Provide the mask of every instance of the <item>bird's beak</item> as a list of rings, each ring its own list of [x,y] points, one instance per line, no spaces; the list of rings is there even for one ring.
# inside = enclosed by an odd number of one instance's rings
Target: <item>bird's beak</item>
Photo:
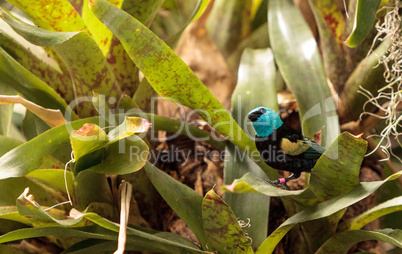
[[[247,116],[249,120],[253,122],[257,120],[261,115],[258,111],[258,114],[257,112],[253,112],[249,114],[247,115],[249,116]]]

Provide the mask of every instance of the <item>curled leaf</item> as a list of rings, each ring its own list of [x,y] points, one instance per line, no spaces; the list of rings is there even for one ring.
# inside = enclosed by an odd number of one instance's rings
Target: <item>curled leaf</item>
[[[17,200],[16,204],[19,214],[24,216],[28,216],[32,218],[31,222],[37,226],[61,226],[59,225],[66,226],[84,226],[88,224],[88,222],[82,221],[83,217],[75,219],[69,218],[65,215],[65,211],[60,210],[56,209],[53,209],[49,211],[44,210],[34,199],[34,197],[32,194],[28,194],[29,192],[29,188],[26,188],[24,192],[20,196]]]
[[[51,127],[55,127],[64,124],[65,122],[63,115],[60,110],[47,109],[40,106],[17,95],[13,96],[10,96],[0,95],[0,105],[11,104],[19,103],[20,104],[39,117],[44,121]]]
[[[130,136],[136,133],[143,133],[147,131],[151,128],[152,124],[146,119],[138,117],[126,117],[123,123],[114,129],[110,131],[108,135],[109,139],[113,141],[113,140],[120,139]]]
[[[106,133],[98,125],[91,123],[85,123],[80,129],[71,131],[70,140],[72,147],[74,155],[76,161],[84,155],[89,153],[97,149],[106,145],[109,140]]]
[[[0,179],[4,179],[12,177],[17,177],[24,176],[30,172],[39,168],[48,156],[54,152],[55,150],[63,145],[68,144],[70,135],[68,130],[73,129],[77,129],[85,123],[91,122],[94,123],[99,123],[99,118],[90,118],[74,121],[51,129],[25,143],[24,143],[9,151],[0,158]]]

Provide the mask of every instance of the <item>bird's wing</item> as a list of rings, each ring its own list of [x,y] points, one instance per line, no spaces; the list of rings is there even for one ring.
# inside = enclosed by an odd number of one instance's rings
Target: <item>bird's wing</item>
[[[308,142],[310,146],[304,153],[304,158],[309,159],[318,159],[324,152],[326,150],[315,142],[306,138],[303,139],[308,140],[305,142]]]
[[[287,154],[293,156],[297,156],[303,154],[303,157],[307,159],[317,159],[321,156],[324,151],[324,148],[323,148],[314,142],[308,139],[303,137],[303,139],[299,139],[295,142],[293,142],[286,137],[285,137],[283,138],[282,138],[280,146],[283,151]]]
[[[289,139],[287,137],[283,137],[280,144],[280,147],[286,154],[294,156],[298,155],[306,151],[310,146],[308,143],[303,140],[300,140],[300,139],[295,142],[293,142]]]

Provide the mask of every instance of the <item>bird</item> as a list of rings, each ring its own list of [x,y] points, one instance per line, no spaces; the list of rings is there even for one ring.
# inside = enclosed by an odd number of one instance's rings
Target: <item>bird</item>
[[[298,179],[302,172],[311,172],[317,161],[324,153],[325,149],[312,140],[302,135],[302,133],[286,125],[281,119],[279,115],[270,109],[261,106],[250,111],[247,117],[251,122],[256,132],[255,141],[256,147],[265,163],[275,169],[288,171],[294,174],[286,178],[280,178],[276,180],[267,182],[276,185],[280,185],[289,190],[289,188],[286,183],[290,180]]]

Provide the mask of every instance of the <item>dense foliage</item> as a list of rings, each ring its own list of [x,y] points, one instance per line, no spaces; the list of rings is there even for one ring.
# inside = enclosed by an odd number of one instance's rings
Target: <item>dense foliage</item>
[[[165,253],[347,253],[356,243],[371,240],[387,242],[402,249],[402,233],[400,213],[402,209],[400,160],[402,152],[399,136],[401,125],[401,85],[399,68],[399,1],[374,1],[351,0],[342,5],[334,0],[310,0],[296,7],[291,0],[200,0],[196,1],[166,0],[141,1],[129,0],[54,0],[50,1],[9,0],[0,4],[0,192],[0,253],[19,253],[29,250],[18,243],[19,249],[8,243],[33,238],[45,243],[47,252],[86,253],[137,251]],[[258,106],[264,106],[283,113],[285,120],[299,126],[305,136],[318,141],[326,150],[299,189],[284,190],[264,181],[278,178],[279,174],[262,161],[253,141],[254,132],[246,120],[247,112]],[[170,168],[157,160],[160,140],[154,137],[158,130],[203,144],[205,149],[218,151],[223,167],[223,182],[202,194],[156,167]],[[223,87],[228,94],[218,97],[206,80],[199,78],[192,69],[205,65],[203,55],[195,57],[201,65],[190,68],[174,51],[194,39],[200,43],[199,34],[205,36],[221,58],[236,84],[234,90]],[[191,231],[190,238],[150,227],[159,223],[160,196]],[[209,128],[200,128],[192,118],[180,119],[161,114],[155,109],[160,97],[171,102],[188,115],[197,115]],[[352,216],[346,210],[375,192],[379,198],[366,209]],[[364,181],[363,167],[380,170],[376,181]],[[370,230],[363,227],[382,216],[395,223],[383,223],[379,229]],[[270,201],[273,197],[280,201],[286,214],[278,216]],[[295,102],[282,104],[278,99],[285,90],[294,97]],[[12,107],[15,103],[26,107],[23,117]],[[269,223],[279,225],[269,232]],[[283,222],[268,220],[274,216]],[[231,113],[224,107],[231,103]],[[295,114],[300,117],[296,120],[290,117]]]

